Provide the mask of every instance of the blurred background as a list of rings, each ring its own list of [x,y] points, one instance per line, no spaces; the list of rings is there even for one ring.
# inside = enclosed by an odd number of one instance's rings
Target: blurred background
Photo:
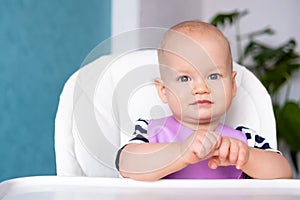
[[[229,1],[217,0],[98,0],[47,0],[0,0],[0,119],[0,181],[17,177],[40,175],[55,175],[54,128],[54,122],[60,94],[64,84],[70,75],[76,71],[90,51],[101,42],[120,33],[142,27],[162,27],[167,28],[181,21],[189,19],[197,19],[209,22],[218,13],[228,13],[237,10],[241,11],[248,10],[248,15],[243,18],[240,23],[241,32],[247,32],[267,27],[271,27],[275,31],[275,35],[259,38],[264,42],[273,45],[280,45],[293,37],[299,45],[300,41],[299,11],[300,1],[296,0],[257,0],[247,1],[233,0]],[[298,102],[300,98],[300,91],[297,87],[300,83],[300,72],[293,74],[289,98]],[[233,30],[229,28],[223,31],[231,42],[234,58],[237,59],[236,45]],[[300,48],[298,44],[295,51],[300,52]],[[115,45],[111,44],[112,53]]]

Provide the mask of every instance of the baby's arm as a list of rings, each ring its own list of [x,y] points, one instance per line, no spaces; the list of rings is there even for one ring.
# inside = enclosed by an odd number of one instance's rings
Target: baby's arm
[[[128,143],[122,151],[120,155],[119,164],[119,170],[121,175],[125,178],[129,178],[137,180],[152,181],[157,180],[171,173],[179,170],[185,167],[185,163],[181,159],[181,152],[180,143]]]
[[[291,168],[287,160],[280,154],[276,152],[272,151],[264,150],[252,147],[248,147],[245,143],[239,140],[232,138],[224,137],[221,139],[221,143],[219,149],[215,151],[214,156],[209,162],[209,166],[214,169],[220,166],[234,165],[248,175],[253,178],[264,179],[287,178],[292,178],[292,173]]]
[[[120,154],[119,165],[119,170],[121,175],[126,178],[130,178],[138,180],[143,180],[152,181],[160,179],[187,166],[187,165],[196,163],[212,155],[213,150],[218,146],[220,137],[219,133],[215,132],[196,131],[195,133],[190,136],[183,142],[161,143],[131,143],[125,146]]]
[[[280,154],[276,152],[266,150],[258,149],[253,147],[249,147],[249,157],[248,161],[245,165],[241,167],[242,170],[251,177],[253,178],[266,179],[287,178],[292,178],[292,171],[289,162]]]

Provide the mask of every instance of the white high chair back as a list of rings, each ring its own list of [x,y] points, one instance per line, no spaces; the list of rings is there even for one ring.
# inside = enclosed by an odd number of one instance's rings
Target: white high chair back
[[[114,165],[116,153],[120,146],[129,140],[134,129],[134,121],[140,118],[155,118],[170,115],[169,107],[160,101],[153,83],[154,78],[159,77],[157,56],[155,50],[141,50],[121,55],[113,55],[103,56],[82,68],[72,75],[66,83],[61,94],[55,122],[55,145],[57,172],[57,176],[88,176],[119,177]],[[275,120],[270,96],[257,78],[248,70],[244,67],[234,63],[234,69],[237,73],[236,81],[237,85],[237,94],[230,109],[224,118],[224,123],[234,128],[238,126],[246,126],[258,132],[267,139],[273,148],[277,148]]]

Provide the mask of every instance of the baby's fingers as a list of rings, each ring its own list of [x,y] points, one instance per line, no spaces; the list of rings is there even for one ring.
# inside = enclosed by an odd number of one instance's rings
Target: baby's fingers
[[[217,157],[213,157],[209,160],[208,164],[209,168],[213,169],[217,169],[220,164],[220,162],[218,158]]]
[[[200,158],[204,158],[208,156],[212,151],[213,150],[215,149],[219,142],[220,138],[220,133],[216,132],[208,132],[202,140],[202,147],[201,147],[199,152],[198,153],[198,157]]]
[[[219,154],[218,156],[221,162],[225,162],[226,161],[229,154],[230,150],[231,143],[229,138],[225,137],[223,137],[221,143],[220,147],[219,148]]]
[[[249,154],[249,152],[248,147],[242,147],[241,149],[240,147],[238,158],[236,162],[236,167],[237,169],[241,169],[243,165],[245,165],[248,160]]]
[[[217,148],[219,146],[220,142],[221,135],[220,132],[216,131],[211,131],[207,133],[206,136],[209,141],[210,139],[210,141],[214,146],[214,148]]]

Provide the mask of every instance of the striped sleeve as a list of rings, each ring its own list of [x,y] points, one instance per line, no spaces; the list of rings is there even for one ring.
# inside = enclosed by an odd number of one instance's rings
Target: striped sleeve
[[[249,128],[242,126],[240,126],[235,129],[244,132],[247,138],[248,146],[264,150],[273,151],[281,154],[281,152],[279,150],[272,148],[267,140],[263,137],[259,135],[253,130]]]
[[[136,121],[135,129],[133,134],[133,138],[127,143],[149,143],[148,137],[147,134],[147,130],[149,122],[148,120],[142,119],[141,118]],[[118,150],[115,161],[115,166],[118,171],[119,171],[119,165],[120,155],[122,151],[125,147],[127,145],[126,143],[123,147]]]
[[[147,130],[149,122],[149,120],[141,119],[141,118],[136,121],[135,130],[133,134],[133,138],[128,142],[131,143],[149,143],[148,137],[147,134]]]

